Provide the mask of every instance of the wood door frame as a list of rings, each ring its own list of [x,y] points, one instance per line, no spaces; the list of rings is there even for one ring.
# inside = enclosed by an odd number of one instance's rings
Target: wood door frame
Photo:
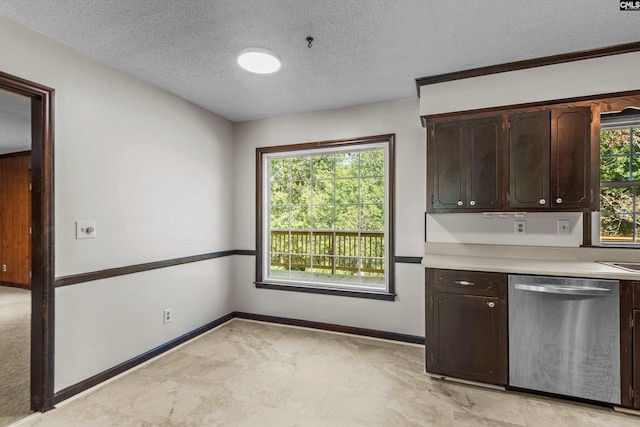
[[[31,410],[44,412],[53,408],[54,400],[54,215],[54,136],[53,113],[54,89],[8,74],[0,72],[0,89],[31,98],[32,168],[32,224],[33,230],[31,246],[32,264],[32,287],[31,292],[32,304],[31,327]]]

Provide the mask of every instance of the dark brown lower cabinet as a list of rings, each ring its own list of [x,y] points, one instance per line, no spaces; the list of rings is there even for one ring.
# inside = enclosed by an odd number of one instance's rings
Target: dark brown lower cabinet
[[[640,386],[640,328],[634,326],[640,324],[640,309],[634,309],[633,312],[634,325],[633,332],[633,356],[634,354],[633,371],[634,375],[633,380],[634,386],[633,384],[632,390],[638,390]],[[633,406],[636,408],[640,408],[640,396],[637,396],[635,393],[631,392],[631,396],[633,397]],[[637,283],[637,286],[640,286],[640,283]]]
[[[640,389],[640,282],[620,281],[620,287],[621,305],[620,303],[621,317],[621,377],[622,395],[621,393],[622,406],[627,406],[640,409],[640,396],[637,394]]]
[[[620,345],[621,367],[621,406],[640,409],[640,395],[637,394],[640,389],[640,282],[628,281],[620,281]]]
[[[426,269],[426,369],[429,373],[486,383],[501,385],[507,385],[507,316],[506,297],[507,275],[492,273]]]

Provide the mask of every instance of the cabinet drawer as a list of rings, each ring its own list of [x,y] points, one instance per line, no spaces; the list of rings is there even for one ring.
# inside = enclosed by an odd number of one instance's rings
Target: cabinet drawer
[[[434,292],[485,296],[498,297],[498,289],[499,285],[504,279],[504,275],[499,273],[470,272],[453,270],[434,270]]]

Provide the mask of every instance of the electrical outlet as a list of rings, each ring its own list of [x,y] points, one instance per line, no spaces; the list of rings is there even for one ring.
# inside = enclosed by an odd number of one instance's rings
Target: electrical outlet
[[[171,322],[173,317],[172,314],[172,308],[167,308],[163,310],[163,323],[166,324]]]
[[[516,220],[515,223],[515,229],[514,231],[516,235],[522,235],[526,234],[526,221],[524,220]]]
[[[570,220],[568,219],[558,219],[557,224],[557,233],[560,234],[570,234]]]

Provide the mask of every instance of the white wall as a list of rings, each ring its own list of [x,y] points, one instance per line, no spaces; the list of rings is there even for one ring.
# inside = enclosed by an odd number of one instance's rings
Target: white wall
[[[230,122],[155,87],[80,54],[0,16],[0,70],[54,88],[55,94],[55,275],[60,276],[222,250],[233,249],[231,173],[233,127]],[[213,260],[56,289],[55,372],[55,389],[59,390],[100,372],[232,311],[229,293],[231,258]],[[75,220],[96,220],[96,240],[75,240]],[[162,324],[162,309],[173,306],[174,322],[166,326]]]
[[[486,217],[481,213],[431,214],[427,215],[427,242],[434,243],[493,244],[498,245],[539,246],[577,247],[582,244],[583,236],[583,220],[582,213],[570,212],[559,212],[539,213],[533,212],[517,218],[512,214],[506,214],[493,213],[490,217]],[[558,220],[569,220],[569,232],[565,234],[558,233]],[[525,222],[526,229],[525,234],[515,234],[515,220]]]
[[[56,290],[55,382],[57,390],[61,389],[108,369],[208,323],[233,311],[230,286],[233,257],[226,257],[90,282],[60,288]],[[170,324],[162,325],[162,310],[169,307],[173,309],[173,320]]]
[[[235,192],[235,235],[236,249],[255,249],[255,148],[259,147],[358,137],[392,133],[396,135],[396,256],[420,256],[424,253],[425,167],[425,133],[419,121],[417,98],[411,98],[356,107],[240,123],[235,126],[234,166]],[[424,270],[420,265],[396,264],[396,291],[399,298],[392,302],[254,288],[254,257],[238,256],[234,260],[234,306],[240,311],[330,323],[424,336]]]

